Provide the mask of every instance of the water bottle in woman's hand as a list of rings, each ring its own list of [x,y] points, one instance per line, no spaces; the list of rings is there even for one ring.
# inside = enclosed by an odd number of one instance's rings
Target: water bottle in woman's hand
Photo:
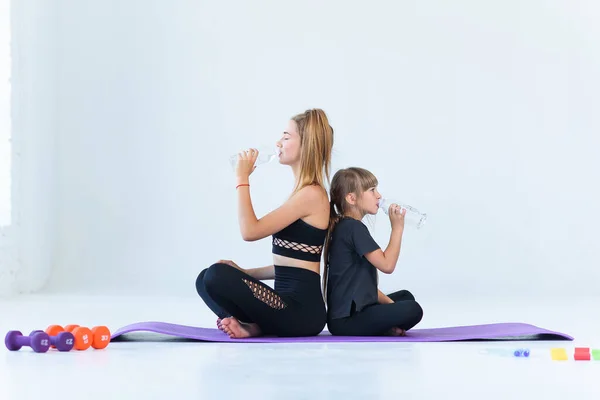
[[[387,216],[388,211],[391,204],[395,204],[399,205],[402,209],[406,210],[405,220],[405,224],[411,225],[419,229],[425,224],[427,217],[426,213],[422,213],[414,207],[389,199],[385,198],[381,198],[379,202],[379,209],[380,207]]]
[[[268,163],[278,158],[279,154],[278,147],[273,147],[265,146],[258,148],[259,153],[254,165],[257,166]],[[238,154],[230,155],[229,161],[232,168],[235,169],[238,159]]]

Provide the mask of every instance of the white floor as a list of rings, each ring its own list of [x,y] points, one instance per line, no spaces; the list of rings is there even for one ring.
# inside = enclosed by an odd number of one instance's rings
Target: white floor
[[[4,349],[0,358],[0,399],[65,399],[69,398],[102,399],[209,399],[216,398],[299,399],[433,399],[596,399],[600,398],[600,361],[551,361],[549,348],[565,347],[570,355],[575,346],[600,348],[599,299],[571,299],[561,299],[493,299],[470,301],[422,301],[426,316],[419,327],[423,328],[499,322],[525,322],[575,336],[575,342],[504,342],[325,344],[220,344],[174,341],[111,343],[107,349],[64,353],[53,351],[40,355],[26,348],[15,353]],[[17,329],[27,334],[34,329],[44,329],[51,324],[106,325],[112,330],[134,322],[153,320],[212,327],[216,318],[195,298],[158,298],[29,296],[12,300],[0,300],[0,326],[3,336],[9,330]],[[511,349],[528,346],[533,352],[529,359],[485,353],[489,349]]]

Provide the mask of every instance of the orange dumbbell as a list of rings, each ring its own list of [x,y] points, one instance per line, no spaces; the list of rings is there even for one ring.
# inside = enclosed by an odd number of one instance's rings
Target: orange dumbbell
[[[77,325],[68,325],[63,328],[58,325],[51,325],[46,331],[50,336],[50,332],[56,334],[63,331],[71,332],[75,339],[74,349],[81,350],[87,350],[90,346],[96,349],[103,349],[109,345],[111,335],[109,329],[105,326],[96,326],[91,330],[86,327],[81,327]]]
[[[76,325],[69,325],[64,328],[59,325],[51,325],[46,329],[46,333],[50,335],[56,335],[59,333],[64,331],[72,333],[74,337],[74,344],[73,348],[77,350],[86,350],[91,346],[92,342],[92,332],[87,328],[80,328]]]
[[[84,327],[80,327],[77,325],[66,325],[65,330],[73,333],[76,338],[76,344],[77,340],[78,332],[81,332],[82,337],[82,341],[85,342],[86,336],[89,343],[83,350],[91,346],[96,349],[103,349],[108,346],[111,338],[111,334],[109,329],[105,326],[96,326],[91,329]]]

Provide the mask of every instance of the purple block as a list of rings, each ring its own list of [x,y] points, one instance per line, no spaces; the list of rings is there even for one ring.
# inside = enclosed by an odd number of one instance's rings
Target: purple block
[[[573,340],[572,336],[523,323],[504,323],[425,329],[415,329],[408,331],[404,337],[382,336],[334,336],[325,330],[319,336],[299,337],[277,337],[267,336],[243,339],[232,339],[226,334],[218,329],[214,329],[172,324],[163,322],[141,322],[125,326],[115,331],[111,337],[112,340],[129,333],[143,331],[157,333],[181,338],[212,342],[255,343],[286,343],[357,342],[434,342],[484,340]],[[123,339],[144,341],[143,339],[123,337]]]

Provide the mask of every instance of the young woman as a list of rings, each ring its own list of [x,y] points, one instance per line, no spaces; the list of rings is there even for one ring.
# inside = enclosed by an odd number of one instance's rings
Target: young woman
[[[378,288],[378,270],[389,275],[394,271],[399,257],[404,227],[404,219],[405,211],[395,204],[390,205],[389,213],[391,232],[389,243],[385,251],[377,244],[362,221],[367,214],[377,214],[381,196],[377,190],[378,181],[372,173],[362,168],[353,167],[337,171],[332,180],[330,192],[331,197],[330,210],[331,219],[329,236],[326,242],[324,258],[324,291],[327,297],[328,311],[328,329],[333,335],[356,336],[402,335],[421,321],[423,314],[422,309],[410,292],[403,290],[386,296]]]
[[[325,185],[329,180],[333,135],[333,130],[325,113],[319,109],[312,109],[292,117],[278,142],[280,164],[291,167],[295,181],[294,189],[289,199],[278,208],[259,219],[254,213],[251,200],[249,177],[255,168],[254,164],[258,155],[256,149],[250,149],[239,154],[236,170],[239,226],[244,241],[256,241],[272,235],[273,265],[251,269],[243,269],[231,260],[221,260],[200,273],[196,281],[197,291],[206,304],[219,318],[217,322],[218,327],[232,338],[240,338],[264,335],[287,336],[310,336],[320,334],[326,323],[326,310],[320,287],[320,259],[329,224],[329,200]],[[260,281],[274,278],[274,290]]]

